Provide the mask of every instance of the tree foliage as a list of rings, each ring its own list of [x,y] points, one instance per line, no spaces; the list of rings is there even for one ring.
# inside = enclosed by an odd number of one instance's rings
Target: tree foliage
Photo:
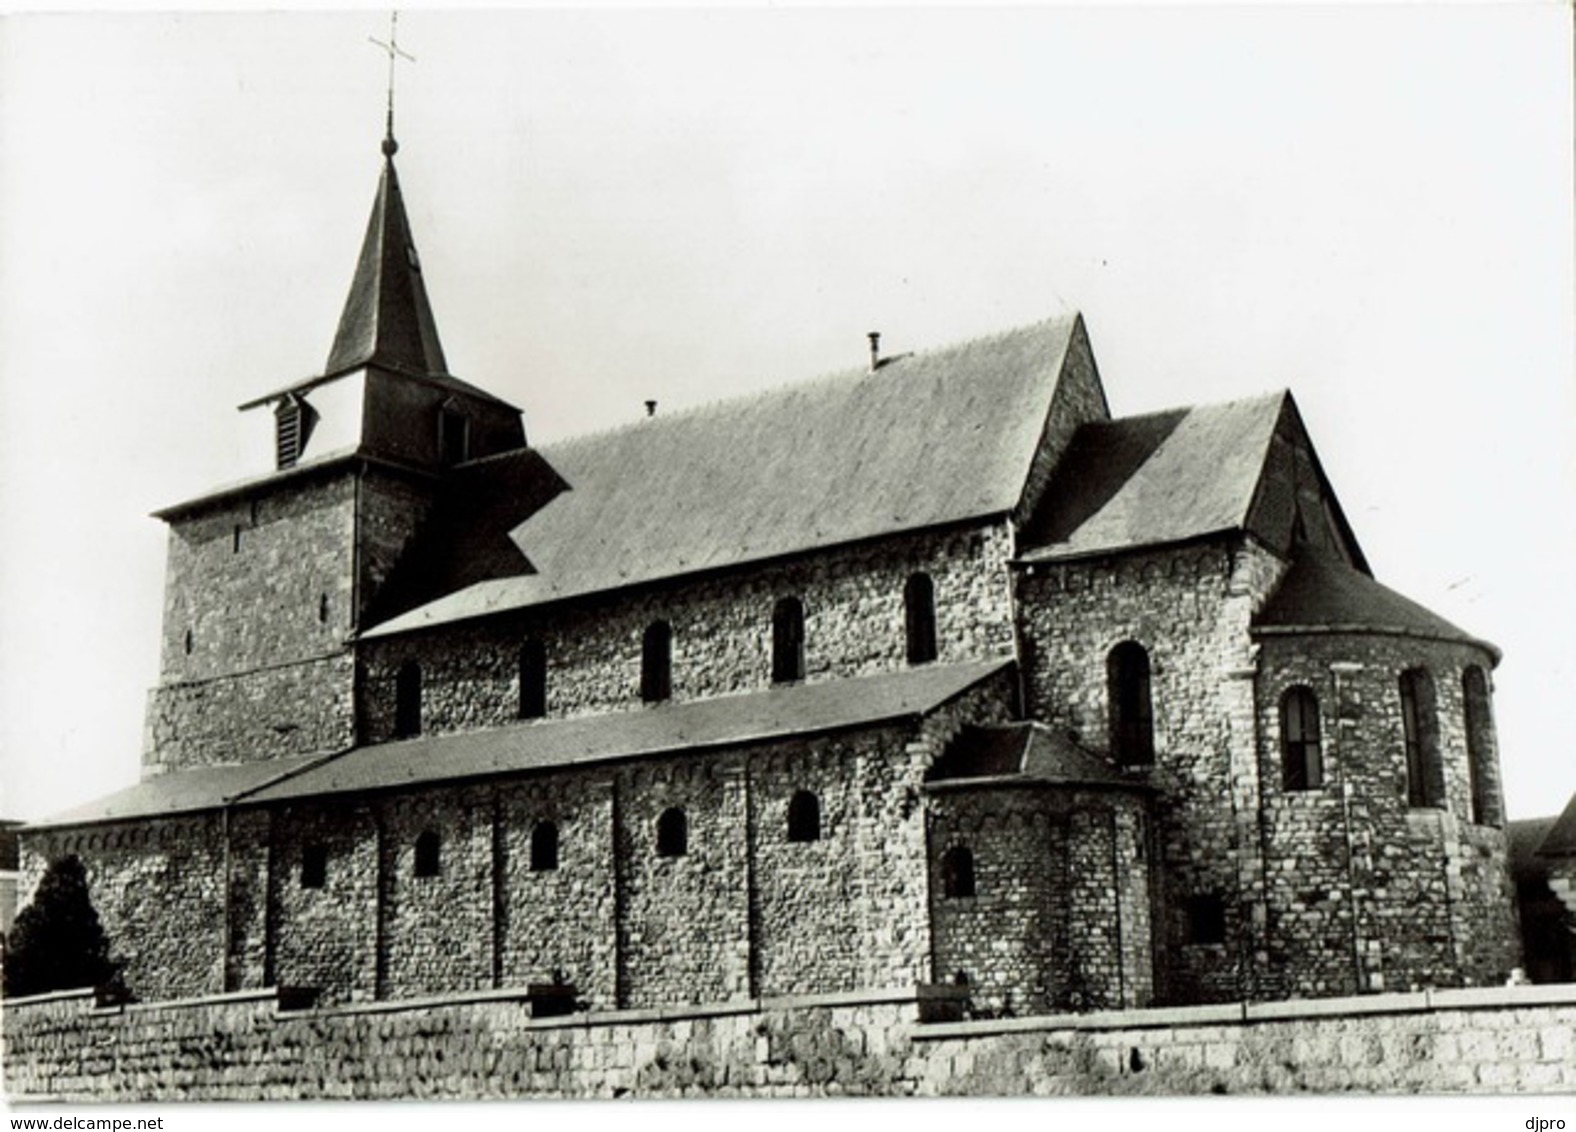
[[[8,998],[56,991],[118,984],[118,967],[109,956],[109,942],[90,899],[86,870],[74,854],[52,863],[43,875],[31,903],[17,915],[7,942],[4,971],[4,993]]]

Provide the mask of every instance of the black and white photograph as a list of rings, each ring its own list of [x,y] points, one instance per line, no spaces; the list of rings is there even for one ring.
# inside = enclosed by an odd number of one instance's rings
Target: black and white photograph
[[[1576,1091],[1576,754],[1568,737],[1576,621],[1576,16],[1570,3],[1416,4],[49,11],[0,15],[0,898],[4,1103],[21,1114],[132,1105],[180,1119],[184,1102],[449,1101],[683,1100],[677,1119],[718,1099],[1017,1098],[1019,1119],[1158,1120],[1176,1098],[1401,1098],[1440,1127],[1556,1129]]]

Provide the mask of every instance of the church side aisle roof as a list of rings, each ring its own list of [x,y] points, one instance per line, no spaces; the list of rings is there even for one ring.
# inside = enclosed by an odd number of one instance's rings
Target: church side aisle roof
[[[810,550],[1010,512],[1021,496],[1079,318],[1071,315],[951,347],[887,360],[874,372],[846,373],[648,420],[620,429],[543,446],[541,452],[569,488],[510,533],[537,573],[479,583],[394,618],[364,635],[377,636]]]
[[[1281,392],[1254,398],[1087,424],[1079,430],[1047,491],[1045,508],[1024,537],[1038,547],[1019,556],[1026,562],[1049,561],[1185,541],[1245,527],[1286,395]]]
[[[264,785],[284,779],[332,756],[316,755],[265,760],[245,764],[205,767],[171,772],[146,779],[128,788],[33,823],[34,827],[76,825],[130,818],[146,818],[215,809],[228,801],[253,791]]]
[[[471,778],[778,740],[923,716],[1010,666],[1011,659],[950,665],[933,665],[892,673],[773,688],[768,690],[582,717],[540,721],[480,731],[418,737],[358,749],[247,797],[248,804]]]
[[[427,736],[352,749],[341,753],[169,772],[35,823],[33,828],[76,825],[213,810],[230,803],[251,804],[405,786],[778,740],[921,717],[1012,666],[1012,660],[926,666],[896,672],[781,687],[755,692],[579,717],[544,720],[479,731]]]

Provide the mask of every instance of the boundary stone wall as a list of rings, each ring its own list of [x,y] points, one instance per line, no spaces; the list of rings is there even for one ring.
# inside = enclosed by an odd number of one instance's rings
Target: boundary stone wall
[[[165,1003],[96,1009],[92,990],[13,1000],[4,1005],[6,1089],[12,1100],[127,1101],[416,1098],[928,1095],[1185,1094],[1329,1092],[1410,1093],[1569,1093],[1576,1084],[1576,985],[1470,989],[1252,1005],[1237,1004],[956,1023],[920,1022],[938,1000],[922,989],[734,1001],[703,1007],[532,1018],[527,991],[511,989],[438,999],[289,1011],[288,996],[272,989]]]

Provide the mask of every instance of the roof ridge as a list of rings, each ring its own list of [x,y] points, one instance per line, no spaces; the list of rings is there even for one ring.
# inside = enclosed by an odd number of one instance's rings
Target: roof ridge
[[[1105,420],[1087,422],[1083,427],[1105,427],[1132,422],[1139,422],[1178,413],[1186,414],[1199,411],[1220,410],[1262,403],[1279,402],[1292,396],[1290,388],[1282,386],[1265,392],[1216,401],[1178,405],[1137,413],[1111,417]]]
[[[1037,329],[1060,325],[1072,325],[1080,316],[1080,312],[1073,311],[1013,327],[903,353],[886,359],[874,373],[867,368],[853,367],[823,372],[808,378],[789,378],[753,391],[715,397],[681,407],[666,414],[627,421],[545,442],[537,447],[542,450],[596,440],[641,428],[662,427],[673,421],[692,420],[730,407],[828,386],[878,378],[881,372],[901,362],[919,361],[1007,340]]]

